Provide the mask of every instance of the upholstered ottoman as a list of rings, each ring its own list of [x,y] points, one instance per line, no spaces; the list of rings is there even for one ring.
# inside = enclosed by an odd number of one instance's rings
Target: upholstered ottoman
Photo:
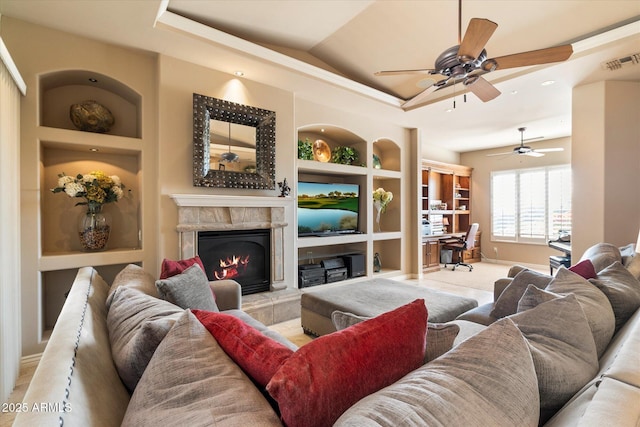
[[[374,279],[372,280],[346,284],[329,288],[309,290],[301,295],[301,322],[304,332],[318,336],[334,332],[336,330],[331,320],[332,311],[338,310],[355,314],[361,316],[373,317],[396,308],[420,298],[424,299],[428,310],[428,322],[439,323],[453,320],[459,315],[478,306],[476,300],[426,288],[421,286],[403,283],[386,279]]]

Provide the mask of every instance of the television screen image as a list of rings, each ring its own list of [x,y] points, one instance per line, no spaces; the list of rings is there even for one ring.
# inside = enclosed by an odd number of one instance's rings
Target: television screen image
[[[298,182],[297,202],[298,232],[299,236],[338,233],[352,233],[357,231],[358,227],[359,199],[359,185],[355,184]]]

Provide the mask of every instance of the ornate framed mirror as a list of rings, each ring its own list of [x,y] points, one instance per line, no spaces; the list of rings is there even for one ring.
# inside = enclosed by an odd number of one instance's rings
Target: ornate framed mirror
[[[275,135],[276,113],[271,111],[193,93],[193,172],[194,186],[226,188],[275,189]]]

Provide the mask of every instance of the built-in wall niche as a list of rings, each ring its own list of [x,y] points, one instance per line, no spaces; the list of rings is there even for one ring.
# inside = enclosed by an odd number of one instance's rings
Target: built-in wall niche
[[[43,142],[41,146],[40,166],[41,190],[40,204],[41,240],[42,255],[53,255],[82,251],[78,235],[78,218],[86,212],[86,206],[74,206],[79,202],[84,202],[84,198],[70,197],[63,193],[52,193],[51,189],[57,186],[58,174],[63,173],[73,176],[99,170],[110,176],[117,175],[125,186],[125,195],[120,201],[103,205],[103,212],[111,216],[112,231],[109,238],[107,249],[140,249],[141,211],[140,213],[141,185],[140,152],[92,152],[85,147]]]
[[[323,124],[305,126],[298,129],[298,140],[305,142],[307,141],[311,143],[317,158],[327,158],[321,156],[325,154],[318,152],[326,143],[332,154],[336,147],[342,146],[354,148],[358,154],[358,159],[352,164],[355,166],[370,164],[371,160],[367,158],[367,145],[365,140],[348,130],[336,126]]]
[[[40,113],[39,124],[43,126],[64,129],[77,130],[71,121],[69,113],[71,105],[89,100],[95,101],[107,108],[114,115],[115,123],[106,134],[137,138],[141,138],[141,96],[129,87],[105,75],[85,70],[63,70],[43,75],[40,79]]]
[[[298,252],[298,261],[300,265],[309,264],[318,264],[324,260],[352,254],[361,254],[366,253],[366,242],[355,242],[357,243],[339,244],[327,245],[323,246],[299,247]],[[316,239],[323,239],[322,236]]]
[[[41,300],[43,317],[42,318],[42,328],[46,336],[53,328],[64,304],[68,293],[75,279],[78,272],[77,268],[52,271],[46,271],[41,273]],[[127,264],[119,264],[117,265],[93,266],[109,286],[113,281],[115,277]]]
[[[378,240],[373,242],[373,253],[370,260],[366,260],[373,264],[373,256],[378,252],[382,268],[380,272],[373,274],[397,274],[397,272],[402,271],[402,257],[396,255],[402,253],[402,240],[398,239],[392,239],[388,240]]]
[[[373,153],[372,157],[369,161],[374,169],[378,169],[392,171],[401,171],[401,155],[399,146],[392,140],[385,138],[381,138],[373,141]],[[374,162],[374,154],[377,158],[379,164]]]
[[[374,220],[373,229],[374,233],[381,232],[396,232],[401,230],[401,214],[402,210],[401,191],[401,180],[396,178],[378,177],[374,176],[373,183],[373,191],[379,188],[382,188],[386,191],[391,191],[393,195],[393,199],[387,206],[385,212],[380,214],[380,228],[376,222],[377,216],[377,211],[372,206],[373,220]]]

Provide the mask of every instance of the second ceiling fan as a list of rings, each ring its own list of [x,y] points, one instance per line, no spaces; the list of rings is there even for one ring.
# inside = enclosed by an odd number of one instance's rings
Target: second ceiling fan
[[[487,58],[487,53],[484,47],[496,29],[499,25],[487,19],[471,18],[463,39],[461,30],[462,6],[462,0],[458,0],[458,45],[451,47],[440,54],[436,60],[434,69],[426,69],[383,71],[376,72],[375,76],[384,76],[404,74],[438,74],[446,77],[430,85],[422,92],[402,104],[403,110],[409,110],[420,105],[431,93],[458,83],[468,87],[476,96],[484,102],[489,101],[500,95],[499,91],[481,75],[497,70],[565,61],[573,52],[571,44],[491,58]]]
[[[509,155],[513,154],[518,155],[523,155],[533,157],[541,157],[545,155],[544,153],[553,152],[560,152],[565,150],[561,148],[532,149],[532,148],[524,145],[524,132],[526,129],[526,127],[521,127],[517,129],[520,133],[520,145],[512,149],[512,151],[492,154],[487,154],[488,157],[495,156]],[[532,138],[528,140],[541,139],[540,138]]]

